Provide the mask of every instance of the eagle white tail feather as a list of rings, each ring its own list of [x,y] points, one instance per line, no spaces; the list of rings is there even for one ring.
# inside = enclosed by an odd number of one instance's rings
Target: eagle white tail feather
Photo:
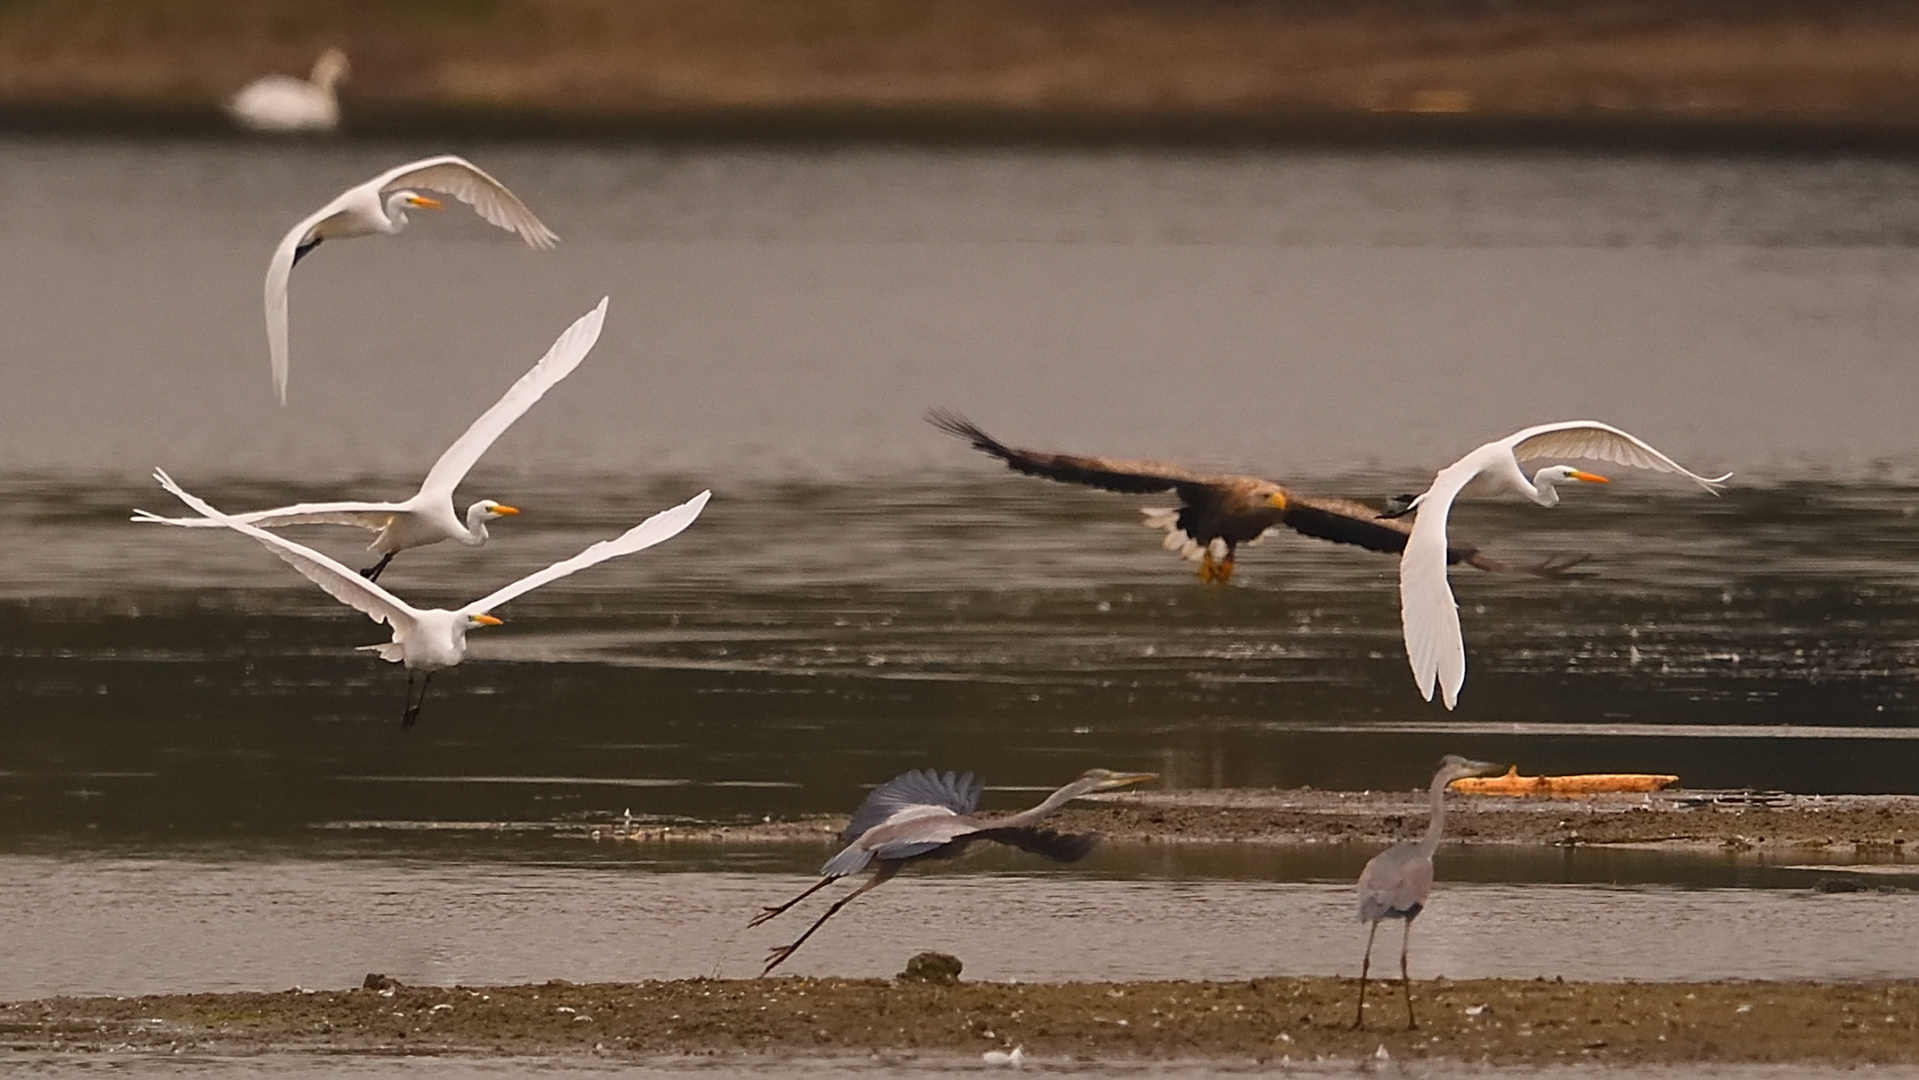
[[[1166,533],[1161,545],[1167,550],[1177,552],[1188,561],[1200,561],[1207,550],[1181,529],[1178,523],[1179,510],[1174,508],[1142,508],[1143,524],[1150,528],[1164,529]],[[1224,551],[1223,546],[1215,557],[1223,557]]]

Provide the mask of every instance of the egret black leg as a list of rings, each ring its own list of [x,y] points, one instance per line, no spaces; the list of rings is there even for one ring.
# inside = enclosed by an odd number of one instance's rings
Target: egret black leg
[[[1400,962],[1402,974],[1402,984],[1404,988],[1408,1022],[1407,1027],[1408,1031],[1417,1029],[1410,992],[1410,980],[1408,970],[1408,956],[1410,933],[1413,919],[1406,919]]]
[[[372,567],[363,569],[358,572],[369,581],[376,581],[397,552],[388,552]]]
[[[1371,924],[1359,982],[1358,1003],[1354,1026],[1355,1031],[1363,1027],[1364,1007],[1364,998],[1370,963],[1370,956],[1379,923],[1376,919]]]
[[[426,698],[432,672],[425,673],[420,680],[420,692],[416,701],[412,696],[413,676],[409,671],[408,680],[408,701],[402,720],[402,729],[407,730],[414,726]]]
[[[872,878],[830,906],[824,914],[792,943],[770,950],[761,976],[766,975],[783,962],[829,919],[848,903],[857,897],[890,879],[899,869],[900,863],[881,863]]]
[[[829,877],[821,880],[791,900],[781,905],[763,908],[761,913],[749,922],[748,928],[757,926],[788,910],[830,883],[838,879]]]

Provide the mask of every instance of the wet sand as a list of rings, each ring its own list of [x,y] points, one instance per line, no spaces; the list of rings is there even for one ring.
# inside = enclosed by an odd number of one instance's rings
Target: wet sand
[[[1919,838],[1919,798],[1904,796],[1794,796],[1781,793],[1667,791],[1656,794],[1554,799],[1450,795],[1445,838],[1455,842],[1569,845],[1641,845],[1748,850],[1835,849],[1862,858],[1900,858]],[[1096,831],[1109,841],[1131,843],[1236,843],[1393,842],[1423,830],[1429,811],[1422,792],[1321,792],[1308,789],[1287,791],[1205,790],[1154,792],[1083,800],[1056,816],[1053,827],[1066,831]],[[636,825],[627,839],[645,843],[677,840],[833,843],[846,820],[840,816],[740,825]],[[623,839],[619,822],[597,827],[600,840]]]
[[[1506,1064],[1745,1062],[1895,1063],[1919,1061],[1919,986],[1908,984],[1719,983],[1643,985],[1505,981],[1415,982],[1420,1030],[1408,1033],[1398,987],[1380,984],[1369,997],[1367,1030],[1352,1031],[1355,986],[1351,980],[1274,978],[1232,983],[1181,982],[1027,985],[776,978],[745,981],[696,980],[626,984],[432,988],[45,1000],[0,1007],[4,1044],[19,1052],[131,1050],[245,1053],[272,1050],[499,1054],[975,1054],[1022,1045],[1031,1056],[1072,1059],[1185,1058],[1311,1061],[1319,1057],[1429,1059]]]

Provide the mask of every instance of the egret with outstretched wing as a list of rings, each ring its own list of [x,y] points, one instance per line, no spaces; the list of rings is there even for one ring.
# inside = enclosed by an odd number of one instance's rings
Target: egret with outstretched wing
[[[599,338],[608,302],[605,297],[595,309],[569,326],[539,361],[445,451],[429,471],[418,492],[400,502],[353,502],[308,503],[232,515],[237,520],[263,528],[310,524],[352,525],[377,533],[368,550],[380,553],[379,562],[360,573],[374,581],[399,551],[452,539],[468,546],[481,546],[489,537],[486,522],[521,511],[487,498],[469,505],[464,520],[455,513],[453,497],[458,484],[494,441],[538,400],[580,364]],[[189,527],[218,527],[220,522],[204,517],[169,518],[139,509],[131,520]]]
[[[599,563],[648,548],[680,533],[698,517],[711,495],[706,491],[685,503],[654,515],[616,538],[592,544],[581,553],[550,566],[457,609],[419,609],[405,603],[377,584],[321,553],[223,513],[177,485],[163,470],[154,474],[161,486],[196,512],[261,542],[274,554],[333,597],[391,628],[392,641],[359,648],[377,652],[384,661],[402,663],[408,670],[408,696],[401,727],[410,728],[417,718],[433,673],[462,662],[468,630],[502,623],[491,611],[529,591]],[[412,694],[414,673],[422,675],[418,700]]]
[[[1454,708],[1465,676],[1465,654],[1456,604],[1446,572],[1448,515],[1455,498],[1468,483],[1482,474],[1548,508],[1560,502],[1555,484],[1566,480],[1605,483],[1607,478],[1562,465],[1541,468],[1528,480],[1518,463],[1548,457],[1603,461],[1680,475],[1715,493],[1731,474],[1711,479],[1692,473],[1633,435],[1597,421],[1567,421],[1526,428],[1506,438],[1485,444],[1437,473],[1433,485],[1410,501],[1404,512],[1419,512],[1401,559],[1400,583],[1403,631],[1409,662],[1422,697],[1431,701],[1436,680],[1447,708]]]
[[[286,404],[289,357],[288,334],[288,288],[290,274],[299,261],[326,240],[379,234],[396,235],[406,227],[408,207],[439,209],[442,203],[411,189],[418,188],[449,195],[469,205],[487,222],[520,235],[531,248],[551,249],[560,239],[504,185],[460,156],[442,155],[401,165],[345,191],[292,228],[276,247],[265,278],[264,302],[274,384],[281,404]]]

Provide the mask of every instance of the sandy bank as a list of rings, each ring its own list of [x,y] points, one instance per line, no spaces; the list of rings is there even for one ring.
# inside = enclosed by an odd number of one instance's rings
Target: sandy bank
[[[1654,794],[1563,799],[1451,796],[1446,837],[1454,842],[1572,845],[1635,844],[1756,850],[1819,849],[1887,861],[1901,860],[1919,844],[1919,798],[1904,796],[1803,796],[1677,791]],[[1423,830],[1428,812],[1423,793],[1228,790],[1143,792],[1078,801],[1053,819],[1065,831],[1096,831],[1110,841],[1134,843],[1224,843],[1393,842]],[[635,825],[632,842],[711,841],[832,845],[847,820],[839,815],[742,825]],[[608,842],[620,839],[620,822],[610,822],[582,831]]]
[[[628,137],[841,138],[1202,142],[1243,140],[1585,142],[1682,146],[1919,146],[1919,6],[1885,1],[1819,6],[1771,0],[1610,0],[1572,5],[1542,0],[1489,4],[1464,0],[1240,3],[825,0],[778,4],[739,0],[525,0],[257,3],[240,0],[20,0],[0,7],[0,124],[16,128],[224,129],[217,104],[263,72],[304,73],[322,47],[341,45],[352,57],[353,75],[343,92],[348,129],[371,134],[600,134]]]
[[[1226,984],[1192,982],[1036,985],[910,983],[777,978],[764,980],[333,991],[48,1000],[0,1007],[0,1034],[13,1050],[184,1050],[228,1053],[267,1050],[507,1054],[854,1053],[967,1055],[1016,1046],[1039,1058],[1100,1059],[1154,1057],[1311,1060],[1318,1055],[1371,1058],[1382,1045],[1393,1058],[1525,1063],[1594,1062],[1919,1062],[1919,988],[1906,984],[1575,984],[1507,981],[1415,982],[1421,1030],[1405,1032],[1403,1006],[1395,992],[1369,996],[1369,1030],[1353,1032],[1354,984],[1340,979],[1266,979]]]

